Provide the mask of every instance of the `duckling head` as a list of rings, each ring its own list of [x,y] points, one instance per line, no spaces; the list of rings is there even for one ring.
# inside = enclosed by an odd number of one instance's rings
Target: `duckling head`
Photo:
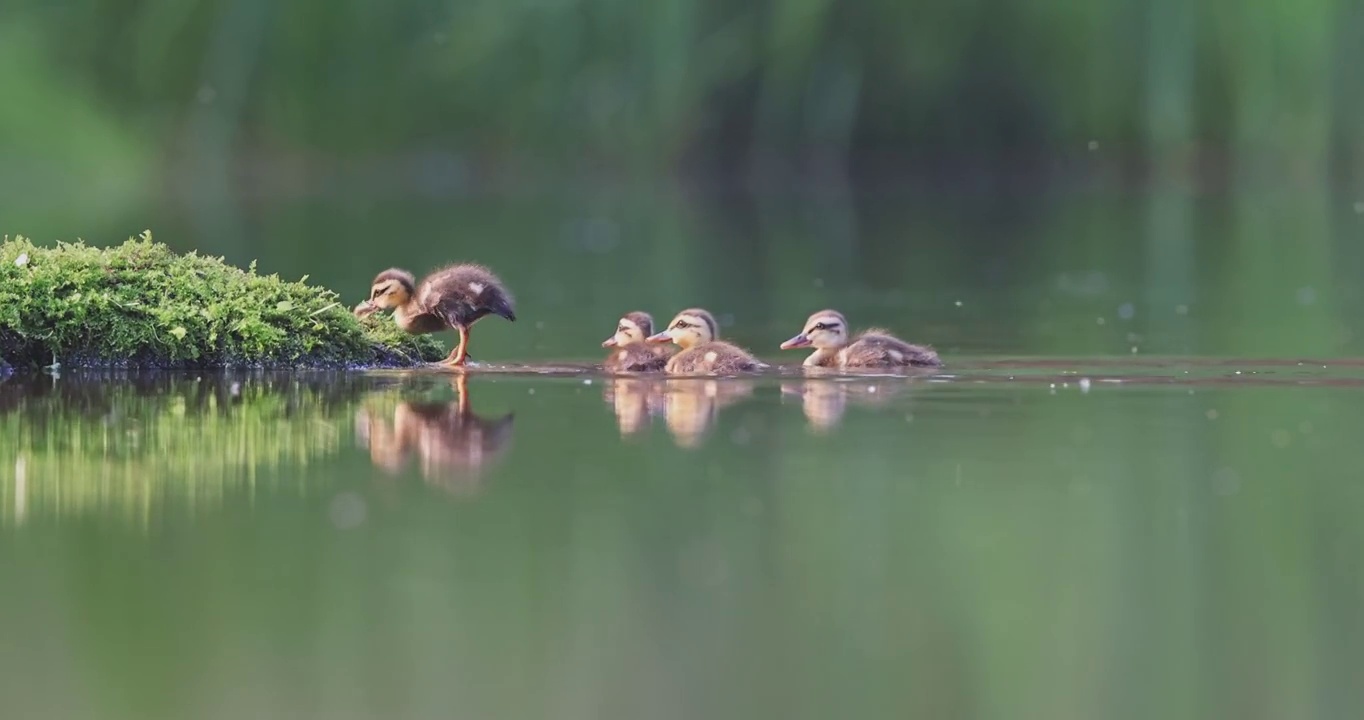
[[[801,333],[780,344],[780,349],[791,349],[807,347],[813,347],[817,349],[837,349],[848,345],[847,323],[843,315],[835,310],[823,310],[812,315],[808,318]]]
[[[371,283],[371,290],[369,298],[358,305],[353,312],[357,317],[362,318],[381,310],[392,309],[408,304],[415,292],[415,278],[410,272],[394,268],[380,272]]]
[[[602,342],[602,347],[624,346],[630,344],[644,342],[652,333],[653,320],[647,312],[637,311],[628,313],[620,318],[617,328],[613,336]]]
[[[712,314],[703,309],[693,308],[678,313],[664,331],[647,337],[647,341],[655,343],[672,342],[684,349],[716,340],[718,336],[717,324]]]

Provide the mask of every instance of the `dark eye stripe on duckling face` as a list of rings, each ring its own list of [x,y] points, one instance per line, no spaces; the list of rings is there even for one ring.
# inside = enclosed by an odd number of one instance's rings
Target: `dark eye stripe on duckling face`
[[[805,332],[807,333],[822,330],[837,330],[842,326],[837,322],[820,322],[813,325]]]

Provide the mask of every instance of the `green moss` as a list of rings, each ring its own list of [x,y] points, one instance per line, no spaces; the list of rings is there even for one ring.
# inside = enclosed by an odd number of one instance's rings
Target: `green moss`
[[[47,365],[55,361],[67,366],[219,367],[224,366],[309,367],[403,366],[441,359],[445,351],[433,336],[407,336],[385,315],[358,321],[335,293],[324,288],[257,274],[254,263],[245,271],[194,253],[177,255],[145,233],[118,246],[101,250],[80,243],[41,247],[22,237],[0,243],[0,357],[17,366]]]

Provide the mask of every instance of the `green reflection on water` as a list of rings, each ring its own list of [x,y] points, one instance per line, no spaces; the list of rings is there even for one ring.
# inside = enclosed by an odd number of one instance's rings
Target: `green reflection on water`
[[[783,375],[749,382],[473,375],[462,389],[454,376],[199,379],[89,385],[61,378],[44,390],[7,384],[0,433],[26,457],[27,516],[15,523],[15,474],[2,475],[0,696],[14,717],[904,717],[1211,717],[1245,715],[1337,718],[1363,699],[1351,671],[1364,657],[1360,561],[1361,373],[1355,368],[1233,362],[1197,364],[960,361],[945,378],[876,378],[836,384]]]

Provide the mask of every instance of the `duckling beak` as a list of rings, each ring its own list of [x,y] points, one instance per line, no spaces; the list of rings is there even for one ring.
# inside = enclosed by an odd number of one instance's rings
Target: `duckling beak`
[[[670,334],[666,331],[665,331],[651,335],[646,338],[646,342],[653,343],[662,343],[671,342],[672,338]]]
[[[810,338],[806,335],[802,333],[780,344],[780,349],[785,350],[810,346],[811,342]]]
[[[354,308],[353,313],[357,318],[364,318],[378,311],[379,307],[368,300],[365,300],[360,303]]]
[[[603,347],[613,347],[617,345],[617,342],[614,336],[608,338],[600,344]]]

